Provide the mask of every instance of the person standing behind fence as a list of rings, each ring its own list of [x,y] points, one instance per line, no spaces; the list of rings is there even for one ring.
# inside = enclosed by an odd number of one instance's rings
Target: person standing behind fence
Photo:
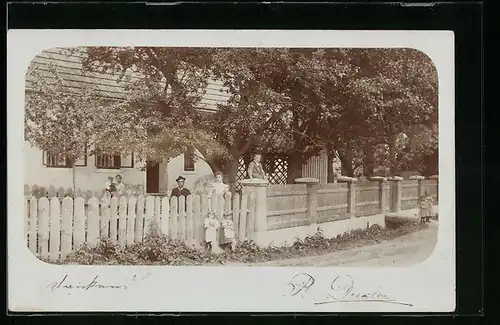
[[[186,180],[183,176],[179,176],[176,180],[178,187],[173,189],[171,193],[171,197],[175,196],[176,197],[183,196],[187,197],[187,196],[191,195],[191,193],[188,189],[184,187],[185,181]]]
[[[227,213],[225,213],[224,218],[221,222],[221,227],[222,231],[221,232],[220,243],[222,247],[227,248],[228,248],[234,251],[236,242],[235,241],[235,237],[233,221],[231,219],[231,214]]]
[[[115,178],[116,182],[115,184],[116,190],[116,195],[119,196],[123,195],[125,192],[125,185],[122,181],[123,179],[122,175],[118,174]]]
[[[114,182],[114,180],[112,176],[109,176],[108,179],[105,184],[105,194],[108,199],[112,197],[113,193],[114,193],[117,191],[116,186]]]
[[[249,179],[258,179],[267,180],[267,176],[263,168],[261,162],[262,156],[260,153],[256,153],[255,152],[253,161],[249,164],[247,172],[248,174]]]
[[[204,219],[205,239],[205,251],[210,253],[211,251],[212,253],[212,246],[217,240],[217,230],[219,227],[219,223],[217,219],[216,220],[215,215],[213,212],[209,212],[207,217]]]
[[[228,185],[223,183],[223,173],[219,171],[218,171],[214,174],[215,176],[215,180],[210,186],[208,193],[209,208],[212,209],[212,197],[217,196],[223,195],[228,192],[229,192],[229,187]]]
[[[170,197],[175,197],[180,198],[178,197],[183,196],[186,198],[187,198],[187,196],[191,195],[191,193],[188,189],[184,187],[185,181],[186,180],[183,176],[179,176],[176,180],[178,187],[173,189],[171,193]],[[187,209],[187,199],[185,202],[185,209]]]

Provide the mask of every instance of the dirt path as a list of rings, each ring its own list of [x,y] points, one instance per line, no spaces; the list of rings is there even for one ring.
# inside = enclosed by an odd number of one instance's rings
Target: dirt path
[[[332,266],[336,265],[349,266],[407,266],[417,264],[427,258],[433,250],[437,240],[437,221],[432,221],[428,229],[423,230],[396,238],[396,239],[368,246],[345,250],[322,255],[281,260],[269,261],[270,262],[246,264],[249,266]]]

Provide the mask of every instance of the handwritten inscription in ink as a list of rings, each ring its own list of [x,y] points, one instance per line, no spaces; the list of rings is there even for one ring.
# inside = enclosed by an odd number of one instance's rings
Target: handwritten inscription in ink
[[[289,291],[284,295],[306,297],[306,293],[316,289],[318,287],[327,286],[326,290],[327,294],[324,300],[314,302],[315,305],[337,303],[372,302],[385,303],[412,306],[412,304],[402,302],[391,299],[386,293],[375,291],[365,291],[355,289],[355,282],[351,275],[347,274],[337,275],[333,276],[330,282],[323,284],[319,284],[311,274],[307,273],[299,273],[294,275],[288,283]]]
[[[128,288],[127,284],[123,283],[112,283],[106,282],[101,280],[99,275],[95,275],[90,281],[83,281],[70,278],[68,274],[66,274],[60,280],[49,283],[46,288],[52,291],[60,290],[62,289],[75,290],[88,291],[91,289],[110,289],[127,290]],[[149,277],[151,273],[147,273],[144,275],[134,275],[131,280],[133,282],[143,281]]]

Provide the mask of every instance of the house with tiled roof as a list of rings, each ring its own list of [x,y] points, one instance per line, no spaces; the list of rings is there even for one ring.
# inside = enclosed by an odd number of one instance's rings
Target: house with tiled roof
[[[76,163],[76,187],[84,190],[97,191],[101,190],[108,176],[114,176],[121,174],[125,183],[134,187],[140,186],[148,193],[167,193],[176,186],[175,178],[182,174],[186,179],[186,187],[192,188],[213,173],[209,165],[201,159],[193,159],[193,152],[187,152],[171,159],[167,162],[147,167],[132,154],[113,155],[98,155],[86,157]],[[85,53],[73,52],[69,55],[62,49],[57,49],[44,50],[32,60],[30,68],[36,68],[45,78],[53,78],[49,69],[55,68],[62,80],[65,92],[78,94],[79,88],[90,85],[97,94],[110,100],[125,100],[127,82],[140,77],[131,72],[126,78],[122,78],[117,74],[92,71],[84,71],[82,63]],[[25,184],[47,187],[51,186],[67,188],[72,187],[72,169],[67,163],[65,157],[51,155],[31,146],[26,140],[25,145]],[[210,81],[198,106],[200,110],[209,113],[216,112],[218,104],[227,102],[229,96],[220,81]],[[303,177],[314,177],[319,179],[321,183],[327,183],[327,157],[326,152],[322,152],[320,156],[311,158],[302,168]],[[275,171],[270,170],[271,179],[278,183],[282,182],[286,173],[286,165],[284,161],[269,164]],[[240,167],[241,171],[238,175],[239,180],[246,177],[244,162],[240,161]],[[32,91],[32,81],[27,75],[26,86],[26,92]],[[287,142],[285,138],[271,141]],[[272,177],[274,173],[282,173],[276,177]]]
[[[146,164],[134,157],[133,153],[124,155],[98,155],[86,157],[76,163],[76,177],[77,187],[83,190],[97,191],[101,190],[108,176],[122,175],[124,182],[132,187],[141,186],[145,191],[150,193],[167,192],[176,185],[175,179],[182,174],[186,179],[186,187],[192,188],[198,180],[213,174],[210,166],[204,161],[200,159],[193,159],[193,152],[187,152],[171,159],[169,162],[143,168],[138,168]],[[113,100],[123,100],[125,96],[125,87],[127,83],[117,74],[88,71],[84,71],[82,64],[83,53],[78,52],[67,55],[63,49],[49,49],[40,53],[32,60],[30,68],[36,68],[41,75],[47,78],[54,78],[49,69],[55,69],[62,80],[64,91],[71,93],[78,93],[79,88],[90,85],[95,92],[101,96]],[[67,163],[65,157],[51,155],[32,146],[25,140],[25,184],[30,185],[62,187],[67,188],[72,186],[72,169]],[[207,87],[205,94],[199,104],[199,109],[208,113],[216,111],[218,103],[223,103],[229,96],[223,89],[222,84],[212,80]],[[32,81],[27,75],[26,84],[26,92],[32,91]],[[128,81],[138,77],[130,74]]]

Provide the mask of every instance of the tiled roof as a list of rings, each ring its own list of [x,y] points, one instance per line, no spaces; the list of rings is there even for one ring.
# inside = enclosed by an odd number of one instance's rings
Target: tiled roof
[[[74,53],[70,56],[62,53],[63,49],[57,48],[43,51],[32,60],[31,67],[36,67],[40,73],[50,79],[54,78],[49,69],[50,64],[56,69],[63,80],[65,90],[71,93],[76,92],[85,85],[92,85],[95,91],[104,97],[112,99],[124,99],[126,95],[125,93],[126,81],[120,79],[119,74],[88,71],[84,71],[82,64],[82,59],[85,53]],[[220,82],[214,81],[209,81],[205,94],[199,104],[199,108],[203,110],[214,111],[217,109],[217,104],[222,104],[226,102],[229,96]],[[27,76],[26,85],[27,89],[30,89],[32,80]],[[140,77],[131,73],[130,77],[132,80]]]

